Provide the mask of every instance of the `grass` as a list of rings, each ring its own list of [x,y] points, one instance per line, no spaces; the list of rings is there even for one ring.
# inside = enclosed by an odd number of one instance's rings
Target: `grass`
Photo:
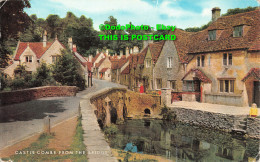
[[[78,118],[78,124],[77,122],[76,132],[73,138],[73,142],[68,150],[63,150],[64,152],[53,150],[55,149],[48,149],[49,140],[55,136],[54,134],[50,134],[50,135],[44,133],[40,135],[40,136],[36,142],[32,143],[29,147],[22,150],[17,151],[17,152],[22,154],[16,154],[12,156],[9,158],[1,159],[5,161],[6,161],[10,159],[15,162],[18,161],[28,162],[47,161],[63,161],[67,159],[68,159],[74,162],[86,162],[87,160],[86,151],[86,147],[83,142],[83,131],[81,122],[81,118]],[[81,153],[78,152],[81,151]]]

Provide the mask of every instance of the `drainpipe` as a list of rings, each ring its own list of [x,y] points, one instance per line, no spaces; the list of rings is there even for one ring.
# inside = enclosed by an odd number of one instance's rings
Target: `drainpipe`
[[[155,86],[154,73],[154,63],[152,66],[152,75],[153,85],[152,89],[153,88],[152,90],[154,90]]]

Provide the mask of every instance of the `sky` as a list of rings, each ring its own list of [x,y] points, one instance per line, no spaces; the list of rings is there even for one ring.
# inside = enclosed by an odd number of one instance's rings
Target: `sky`
[[[69,10],[79,17],[82,15],[92,19],[94,24],[94,28],[98,30],[99,25],[104,23],[108,18],[110,16],[114,16],[118,20],[118,24],[125,25],[131,22],[135,25],[149,25],[156,28],[156,24],[172,25],[173,26],[184,29],[188,27],[199,27],[208,23],[211,19],[211,9],[215,7],[221,8],[221,14],[226,13],[228,9],[237,8],[245,8],[249,6],[255,7],[260,5],[260,0],[30,0],[31,8],[25,10],[29,15],[36,14],[38,18],[46,18],[50,14],[56,14],[63,18]]]

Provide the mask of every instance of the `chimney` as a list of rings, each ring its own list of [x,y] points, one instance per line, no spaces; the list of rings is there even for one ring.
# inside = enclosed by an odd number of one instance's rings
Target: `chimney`
[[[134,46],[133,48],[133,52],[134,54],[139,53],[139,49],[138,46]]]
[[[130,54],[133,54],[133,48],[130,49]]]
[[[99,52],[98,48],[96,51],[96,54],[100,53]]]
[[[73,52],[77,52],[77,49],[76,44],[73,44]]]
[[[120,56],[122,59],[123,54],[123,50],[120,50]]]
[[[212,9],[212,22],[216,21],[220,16],[221,10],[219,7],[216,7]]]
[[[47,43],[47,31],[45,29],[43,37],[43,47],[46,47]]]
[[[68,45],[70,50],[72,51],[73,47],[72,37],[71,37],[69,38],[68,39]]]
[[[89,55],[89,57],[88,61],[91,62],[92,62],[93,58],[93,55]]]
[[[125,50],[126,58],[129,56],[129,49],[130,48],[126,47],[126,52]]]
[[[106,50],[106,55],[108,55],[109,54],[109,50],[107,48]]]

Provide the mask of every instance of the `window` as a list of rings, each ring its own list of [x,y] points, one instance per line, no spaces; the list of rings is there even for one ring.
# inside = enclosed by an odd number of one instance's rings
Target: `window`
[[[26,62],[32,62],[32,56],[26,56]]]
[[[219,80],[219,88],[220,86],[219,91],[222,92],[229,93],[233,93],[234,91],[234,80]]]
[[[216,40],[216,30],[210,30],[212,31],[208,31],[209,36],[209,40]]]
[[[227,54],[225,52],[223,55],[223,65],[227,65]]]
[[[234,27],[233,37],[242,37],[243,33],[243,26],[238,26]]]
[[[232,65],[232,54],[229,54],[228,57],[228,65]]]
[[[167,60],[167,68],[172,68],[172,57],[168,57]]]
[[[192,81],[184,81],[183,87],[183,91],[194,91],[194,82]]]
[[[58,60],[59,56],[52,56],[52,63],[56,63]]]
[[[147,68],[151,66],[151,59],[146,59],[146,66]]]
[[[162,87],[162,79],[157,79],[156,81],[157,85],[157,89],[161,89]]]
[[[199,68],[200,64],[200,57],[198,55],[197,60],[197,65]]]
[[[232,54],[230,54],[224,53],[223,56],[223,65],[227,66],[228,65],[232,65]]]
[[[175,81],[170,81],[170,88],[174,90],[176,89],[176,81],[174,80]]]
[[[205,56],[203,56],[205,55],[201,56],[201,66],[204,67],[205,63],[204,64],[205,60]]]
[[[200,56],[197,57],[197,66],[200,67],[198,66],[204,67],[205,65],[205,57],[203,54],[200,58]]]

